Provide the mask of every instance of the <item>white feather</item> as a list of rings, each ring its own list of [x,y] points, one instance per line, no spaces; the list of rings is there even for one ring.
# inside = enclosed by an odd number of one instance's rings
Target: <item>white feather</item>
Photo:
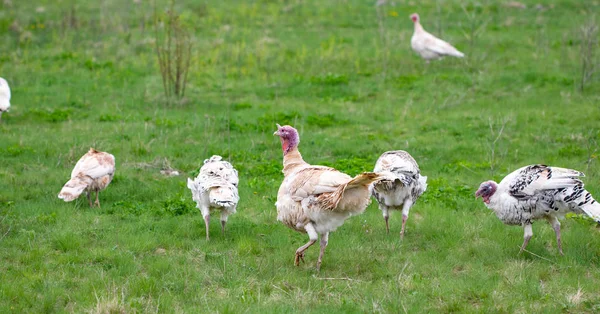
[[[220,211],[223,216],[221,218],[226,220],[228,215],[236,212],[236,208],[239,201],[238,189],[237,186],[239,182],[238,173],[229,162],[223,161],[221,156],[215,155],[205,161],[203,166],[201,167],[199,175],[193,180],[188,178],[187,183],[187,187],[191,190],[193,200],[197,203],[197,207],[205,218],[210,214],[210,209],[215,209]]]
[[[3,112],[8,111],[11,105],[10,102],[11,97],[11,93],[10,88],[7,81],[3,78],[0,77],[0,113]]]

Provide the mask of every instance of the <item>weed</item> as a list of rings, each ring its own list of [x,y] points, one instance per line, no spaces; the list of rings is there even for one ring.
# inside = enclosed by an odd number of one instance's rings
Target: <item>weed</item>
[[[248,103],[235,103],[237,104],[233,104],[232,108],[234,111],[238,111],[252,108],[253,107],[252,104]]]
[[[328,73],[324,75],[314,76],[310,78],[310,82],[313,84],[320,85],[327,85],[332,86],[341,85],[345,85],[349,83],[349,78],[345,75],[332,73]]]
[[[581,67],[580,90],[582,93],[586,86],[591,79],[593,75],[597,72],[600,67],[600,62],[597,53],[599,42],[598,40],[599,30],[598,24],[594,20],[590,20],[581,27],[581,42],[582,42],[580,50],[581,60]]]
[[[162,206],[164,212],[170,215],[177,216],[184,215],[193,212],[195,207],[192,204],[190,196],[184,196],[180,193],[169,198],[163,202]]]

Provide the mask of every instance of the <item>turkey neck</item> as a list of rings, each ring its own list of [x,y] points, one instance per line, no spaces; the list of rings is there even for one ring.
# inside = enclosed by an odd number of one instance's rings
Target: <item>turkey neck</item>
[[[286,153],[283,158],[283,171],[285,177],[293,172],[299,167],[307,165],[307,164],[303,159],[298,149],[297,148],[293,148],[293,149]]]
[[[419,21],[418,21],[414,23],[414,32],[416,33],[420,33],[424,32],[424,30]]]

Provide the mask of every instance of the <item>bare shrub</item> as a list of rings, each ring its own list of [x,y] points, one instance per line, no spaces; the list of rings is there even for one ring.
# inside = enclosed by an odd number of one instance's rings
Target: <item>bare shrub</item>
[[[174,11],[175,0],[171,0],[169,9],[161,17],[156,11],[156,5],[155,3],[154,25],[156,40],[156,52],[163,84],[164,93],[168,103],[175,99],[179,100],[184,98],[188,75],[191,64],[191,56],[192,44],[189,30],[181,23],[180,16]]]

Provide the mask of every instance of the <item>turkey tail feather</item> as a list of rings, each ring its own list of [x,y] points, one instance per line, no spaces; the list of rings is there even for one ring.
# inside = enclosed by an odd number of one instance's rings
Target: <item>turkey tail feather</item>
[[[215,187],[211,189],[209,196],[211,203],[217,204],[220,206],[232,206],[237,203],[239,198],[236,193],[231,187],[227,186],[218,186],[220,187]]]
[[[595,220],[595,221],[600,223],[600,204],[593,198],[589,192],[585,191],[582,196],[578,201],[579,201],[578,205],[587,215]]]
[[[419,175],[419,179],[418,180],[421,185],[423,188],[423,193],[427,188],[427,176],[423,176]]]
[[[369,185],[375,181],[381,179],[382,175],[372,172],[366,172],[356,176],[346,183],[341,185],[333,192],[329,194],[321,194],[324,199],[324,203],[327,204],[327,208],[334,210],[337,208],[339,203],[343,197],[346,191],[361,187],[364,187],[368,189]]]
[[[75,177],[68,181],[61,190],[58,196],[59,199],[63,199],[66,203],[72,201],[80,196],[83,191],[87,188],[89,184],[88,180],[85,180],[79,177]]]
[[[371,183],[380,179],[381,175],[378,174],[373,172],[365,172],[356,176],[352,179],[345,185],[340,186],[343,192],[344,191],[353,188],[370,185]]]

